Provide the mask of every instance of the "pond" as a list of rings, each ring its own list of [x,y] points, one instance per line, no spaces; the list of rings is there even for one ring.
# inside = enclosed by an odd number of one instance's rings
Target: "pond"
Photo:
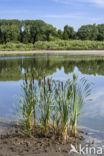
[[[0,57],[0,118],[10,119],[14,119],[17,117],[14,115],[16,104],[17,106],[17,101],[21,93],[21,86],[23,82],[25,70],[31,72],[34,68],[36,72],[35,78],[37,81],[40,77],[43,78],[45,73],[46,78],[47,77],[52,78],[56,80],[60,80],[65,81],[69,78],[72,78],[73,73],[78,74],[79,78],[84,77],[89,81],[94,83],[94,88],[91,96],[92,100],[92,101],[85,104],[80,115],[79,120],[79,125],[95,130],[102,132],[104,131],[104,59],[103,57],[91,56],[79,56],[59,55],[35,55],[31,56],[27,56],[5,57]]]

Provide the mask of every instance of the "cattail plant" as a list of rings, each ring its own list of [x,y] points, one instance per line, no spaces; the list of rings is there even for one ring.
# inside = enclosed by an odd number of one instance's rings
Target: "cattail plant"
[[[87,83],[89,82],[84,78],[80,79],[80,80],[78,84],[78,78],[74,73],[73,77],[72,86],[71,84],[72,88],[71,96],[71,100],[70,115],[71,113],[70,117],[71,117],[70,123],[71,129],[73,136],[76,136],[77,134],[77,127],[78,117],[80,114],[82,108],[85,103],[91,99],[87,98],[90,96],[92,88],[91,87],[91,83]]]
[[[58,104],[56,98],[57,100],[58,92],[57,87],[57,83],[53,80],[49,81],[51,82],[51,88],[50,86],[51,90],[50,89],[51,93],[51,112],[50,117],[51,115],[50,119],[51,117],[51,123],[53,130],[54,133],[58,132],[59,128],[60,119],[59,110]]]
[[[37,92],[34,82],[35,81],[34,78],[34,74],[32,72],[32,90],[33,98],[32,96],[33,100],[33,105],[32,103],[33,107],[33,111],[34,110],[33,114],[34,120],[34,125],[35,127],[37,123],[36,120],[36,112],[37,98],[37,94],[36,96]]]
[[[43,81],[40,81],[39,79],[39,88],[38,93],[39,101],[38,101],[40,109],[41,115],[41,121],[42,125],[44,128],[45,134],[48,134],[49,130],[50,118],[50,109],[52,100],[51,99],[52,92],[51,87],[51,80],[48,79],[47,81],[45,78],[45,76]]]
[[[32,129],[34,124],[36,124],[36,115],[35,108],[37,99],[36,92],[36,88],[34,84],[34,79],[32,75],[32,79],[29,80],[28,75],[29,74],[25,73],[25,79],[22,86],[23,95],[21,97],[19,101],[19,109],[16,111],[19,112],[24,120],[24,124],[27,132],[30,133],[31,129]]]
[[[68,130],[67,132],[68,128],[68,124],[70,119],[69,115],[70,111],[69,112],[70,108],[69,110],[70,103],[69,100],[70,102],[69,98],[71,97],[67,96],[68,89],[67,85],[64,85],[63,82],[58,81],[56,89],[57,94],[56,101],[58,103],[58,107],[60,116],[60,120],[62,120],[60,122],[62,130],[62,136],[64,140],[67,140],[68,136]]]
[[[84,103],[88,100],[90,100],[88,98],[91,93],[91,84],[84,78],[80,79],[78,82],[78,78],[74,73],[72,82],[69,78],[66,82],[57,81],[50,79],[44,78],[37,81],[34,80],[34,75],[33,73],[28,75],[29,74],[25,73],[25,79],[22,86],[23,94],[22,98],[20,98],[19,103],[20,108],[17,111],[22,114],[22,116],[24,120],[25,129],[27,130],[28,134],[31,134],[31,130],[37,126],[40,126],[44,135],[46,135],[50,132],[50,128],[53,129],[54,134],[58,133],[60,131],[63,138],[66,141],[68,137],[68,129],[70,128],[72,134],[75,136],[77,135],[77,127],[78,117],[80,113]],[[37,116],[37,110],[39,110],[39,114]]]

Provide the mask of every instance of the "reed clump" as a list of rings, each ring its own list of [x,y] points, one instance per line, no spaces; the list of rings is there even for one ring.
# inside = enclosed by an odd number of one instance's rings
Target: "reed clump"
[[[25,79],[22,86],[23,94],[20,99],[19,102],[19,109],[17,110],[18,114],[20,114],[23,119],[24,126],[25,128],[25,132],[29,134],[29,135],[33,135],[33,131],[35,128],[39,128],[38,131],[46,136],[50,133],[50,129],[54,135],[59,134],[62,136],[63,140],[67,140],[70,136],[71,135],[76,136],[78,135],[77,128],[78,117],[84,104],[89,100],[90,100],[89,97],[91,93],[92,88],[90,83],[84,78],[80,79],[78,84],[78,78],[74,73],[73,75],[73,79],[71,80],[69,79],[65,82],[57,81],[50,79],[46,79],[45,76],[43,80],[39,79],[41,80],[36,81],[34,78],[34,74],[33,73],[28,75],[26,72],[25,77]]]

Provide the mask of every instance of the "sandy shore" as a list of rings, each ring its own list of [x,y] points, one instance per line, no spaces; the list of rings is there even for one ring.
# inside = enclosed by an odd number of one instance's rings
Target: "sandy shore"
[[[100,56],[104,56],[104,50],[83,50],[69,51],[64,51],[50,50],[42,50],[40,51],[0,51],[0,55],[9,55],[13,54],[11,55],[16,54],[61,54],[76,55],[89,55]]]

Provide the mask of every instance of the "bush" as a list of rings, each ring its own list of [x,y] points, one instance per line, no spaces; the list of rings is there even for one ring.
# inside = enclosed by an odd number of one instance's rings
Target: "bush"
[[[9,42],[3,45],[2,43],[0,46],[0,51],[25,51],[40,50],[91,50],[104,49],[104,42],[98,41],[93,41],[85,40],[87,41],[75,40],[56,40],[54,41],[39,41],[34,44],[29,44],[17,43],[13,43]]]
[[[59,40],[55,41],[51,41],[49,42],[43,41],[39,41],[34,44],[34,48],[37,50],[42,50],[40,49],[49,50],[88,50],[103,49],[104,47],[104,42],[94,41],[89,41],[73,40],[66,41],[64,40]]]

